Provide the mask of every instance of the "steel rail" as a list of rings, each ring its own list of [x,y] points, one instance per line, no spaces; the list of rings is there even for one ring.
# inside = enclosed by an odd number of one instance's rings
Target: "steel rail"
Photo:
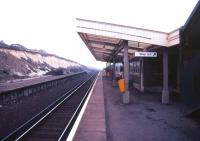
[[[26,122],[11,133],[9,135],[2,139],[2,141],[13,140],[19,141],[23,137],[43,120],[58,107],[66,100],[70,97],[80,88],[90,80],[93,76],[92,74],[86,81],[85,81],[78,84],[58,99],[43,110],[35,116]]]
[[[96,77],[91,84],[87,91],[85,95],[82,99],[80,103],[76,109],[73,115],[65,128],[59,138],[58,141],[66,140],[66,136],[65,135],[70,126],[71,125],[72,125],[74,120],[75,120],[79,113],[82,107],[82,106],[84,103],[92,87],[95,82],[95,80],[98,78]]]

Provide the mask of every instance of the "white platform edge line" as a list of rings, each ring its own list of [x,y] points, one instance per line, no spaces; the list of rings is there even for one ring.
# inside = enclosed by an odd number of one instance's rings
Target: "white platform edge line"
[[[93,90],[99,77],[100,73],[99,71],[99,73],[96,80],[95,81],[95,82],[91,90],[90,91],[90,92],[81,110],[73,126],[67,139],[65,140],[68,141],[73,141],[75,135],[78,128],[80,122],[86,109],[88,103],[91,96],[93,92]]]

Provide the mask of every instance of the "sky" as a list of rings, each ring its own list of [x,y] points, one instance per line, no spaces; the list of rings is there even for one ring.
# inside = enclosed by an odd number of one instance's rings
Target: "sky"
[[[78,35],[76,31],[76,18],[81,18],[125,25],[167,32],[169,32],[183,25],[186,21],[192,11],[198,0],[0,0],[1,9],[0,10],[0,40],[2,40],[8,44],[20,44],[28,48],[35,49],[42,49],[50,53],[76,61],[84,65],[92,67],[101,68],[105,67],[105,63],[97,61],[95,59]]]

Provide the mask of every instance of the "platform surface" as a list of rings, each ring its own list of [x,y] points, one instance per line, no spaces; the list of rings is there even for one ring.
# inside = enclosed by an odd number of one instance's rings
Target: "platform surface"
[[[68,76],[75,74],[76,73],[70,73],[72,74],[58,75],[47,75],[35,77],[23,79],[13,80],[13,82],[11,81],[3,83],[0,83],[0,94],[4,92],[10,91],[14,91],[13,90],[25,87],[28,87],[33,85],[42,83],[55,80],[67,77]]]
[[[200,122],[190,118],[184,116],[181,111],[183,104],[181,101],[180,97],[175,96],[175,94],[171,96],[171,102],[169,105],[165,105],[161,104],[161,93],[143,93],[139,92],[134,89],[130,88],[130,104],[124,105],[122,102],[122,94],[119,93],[118,87],[113,87],[112,82],[104,78],[103,83],[105,100],[106,114],[107,136],[107,141],[199,141],[200,137]]]
[[[165,105],[161,104],[161,94],[157,93],[140,93],[134,89],[130,89],[130,104],[123,105],[122,100],[122,94],[120,94],[118,87],[113,85],[112,81],[102,76],[102,82],[100,77],[97,82],[95,88],[80,124],[78,128],[78,131],[75,136],[75,141],[123,141],[199,141],[200,137],[200,121],[185,117],[181,111],[183,105],[181,102],[179,97],[175,97],[171,94],[171,102],[169,105]],[[105,110],[103,109],[105,104]]]
[[[102,75],[100,74],[98,78],[92,94],[89,101],[78,128],[74,138],[74,141],[106,141],[106,129],[105,112],[104,101],[103,90]]]

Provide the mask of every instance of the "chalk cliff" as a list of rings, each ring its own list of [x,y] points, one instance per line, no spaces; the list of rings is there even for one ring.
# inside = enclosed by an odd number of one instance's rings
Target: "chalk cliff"
[[[51,54],[49,54],[42,50],[34,50],[28,49],[25,47],[21,45],[17,44],[8,45],[2,42],[0,42],[0,82],[2,82],[19,78],[24,78],[29,77],[40,76],[46,74],[64,74],[68,73],[81,71],[85,69],[86,69],[86,67],[78,63],[71,60],[67,59]]]

